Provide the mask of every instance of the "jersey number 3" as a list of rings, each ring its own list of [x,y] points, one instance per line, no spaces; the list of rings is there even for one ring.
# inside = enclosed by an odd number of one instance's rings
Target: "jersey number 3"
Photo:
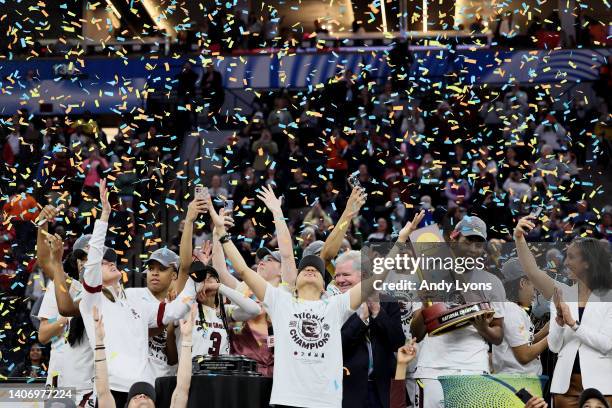
[[[222,337],[220,333],[216,332],[212,332],[210,336],[210,341],[211,339],[212,345],[208,351],[208,355],[213,356],[218,356],[219,354],[221,342]]]

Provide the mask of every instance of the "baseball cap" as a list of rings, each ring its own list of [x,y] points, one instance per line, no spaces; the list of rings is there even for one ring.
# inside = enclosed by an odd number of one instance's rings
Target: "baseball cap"
[[[73,250],[81,250],[87,253],[88,251],[87,247],[92,236],[92,234],[83,234],[85,235],[81,235],[74,243],[73,246]]]
[[[210,274],[218,278],[219,278],[218,272],[212,266],[206,265],[200,261],[194,261],[191,266],[189,274],[194,281],[198,283],[204,281],[209,273]]]
[[[319,271],[324,278],[325,276],[325,264],[323,260],[319,257],[315,255],[307,255],[302,257],[299,263],[298,268],[298,273],[310,265]]]
[[[156,399],[156,393],[154,387],[150,384],[146,382],[136,382],[130,387],[126,404],[126,408],[131,400],[131,399],[138,395],[142,394],[147,395],[154,403]]]
[[[318,240],[309,244],[303,251],[303,256],[314,255],[319,256],[321,252],[324,245],[324,241]]]
[[[103,259],[109,262],[115,263],[116,265],[118,258],[118,256],[115,250],[111,248],[105,246],[104,249]]]
[[[478,217],[474,216],[469,216],[467,215],[456,225],[455,230],[465,237],[472,236],[476,236],[480,237],[485,240],[487,239],[487,227],[484,221]]]
[[[280,251],[271,251],[267,248],[266,247],[262,247],[257,250],[256,255],[261,261],[265,256],[270,256],[276,261],[280,263],[281,261]]]
[[[526,274],[523,270],[518,258],[514,257],[509,259],[502,265],[501,272],[505,282],[510,282],[520,278],[526,276]]]
[[[165,247],[157,249],[153,252],[147,261],[147,264],[152,261],[156,261],[165,267],[172,265],[178,270],[179,266],[179,256],[173,251]]]
[[[600,391],[594,388],[589,388],[584,390],[580,396],[578,407],[582,408],[586,401],[593,398],[599,400],[606,408],[610,408],[609,404],[603,395]]]

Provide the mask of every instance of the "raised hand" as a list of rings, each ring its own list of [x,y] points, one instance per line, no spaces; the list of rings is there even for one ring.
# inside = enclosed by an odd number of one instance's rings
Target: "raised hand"
[[[347,201],[346,208],[349,218],[353,218],[357,216],[361,208],[365,203],[367,198],[367,194],[363,188],[359,187],[354,187],[352,190],[350,195]]]
[[[274,214],[282,214],[282,197],[276,197],[276,196],[273,190],[270,186],[263,186],[260,191],[257,195],[258,199],[262,201],[270,211]]]
[[[397,365],[408,365],[416,356],[417,351],[415,346],[416,344],[416,338],[411,338],[410,342],[399,348],[397,352]]]
[[[232,216],[228,215],[226,215],[226,210],[223,208],[222,207],[219,211],[219,215],[224,219],[224,223],[225,229],[229,229],[233,227],[234,225],[234,220]]]
[[[225,233],[226,228],[225,227],[225,219],[223,216],[223,209],[221,209],[221,215],[215,210],[210,197],[206,201],[207,207],[212,221],[215,228],[215,233],[220,234]]]
[[[197,218],[199,214],[204,213],[207,209],[207,204],[205,200],[196,198],[190,202],[187,209],[187,213],[185,218],[186,222],[194,222]]]
[[[535,224],[531,221],[535,218],[531,214],[520,219],[517,224],[514,231],[514,239],[520,239],[524,238],[531,229],[535,228]]]
[[[97,306],[93,306],[93,317],[95,329],[96,343],[96,344],[100,345],[104,342],[105,334],[104,324],[103,323],[102,316],[99,312]]]
[[[110,215],[111,211],[111,206],[109,200],[109,196],[107,187],[107,183],[106,179],[101,179],[99,185],[99,189],[100,199],[102,207],[102,214],[105,215]]]
[[[197,309],[196,308],[196,304],[192,304],[191,307],[188,319],[180,319],[180,328],[181,334],[183,339],[189,338],[190,339],[192,335],[193,326],[195,321]]]
[[[64,204],[60,204],[57,208],[51,205],[46,205],[41,211],[37,219],[37,225],[40,226],[44,225],[45,223],[53,221],[57,216],[58,213],[64,208]]]
[[[63,259],[64,248],[62,238],[57,234],[52,235],[48,233],[47,238],[49,244],[51,259],[51,261],[57,264],[61,264]]]
[[[419,213],[415,214],[412,221],[406,223],[399,233],[399,239],[404,242],[408,240],[410,235],[417,229],[419,224],[421,223],[425,216],[425,211],[421,210]]]
[[[212,245],[211,241],[207,240],[205,240],[201,248],[196,248],[193,252],[193,256],[201,262],[206,265],[210,262],[212,254]]]

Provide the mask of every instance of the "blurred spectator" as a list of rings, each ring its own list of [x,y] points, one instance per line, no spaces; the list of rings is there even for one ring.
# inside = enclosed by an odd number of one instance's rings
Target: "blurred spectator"
[[[261,132],[261,137],[253,143],[251,149],[255,154],[255,158],[253,164],[256,179],[259,180],[264,177],[267,167],[271,165],[275,160],[275,157],[279,150],[277,143],[272,140],[272,135],[269,130],[265,129]]]
[[[13,377],[44,378],[47,376],[47,359],[43,352],[43,346],[38,343],[34,343],[30,347],[25,359],[25,361],[15,366],[10,375]]]
[[[207,62],[204,73],[201,81],[202,97],[209,113],[209,116],[215,117],[219,114],[225,99],[225,91],[223,85],[223,80],[220,72],[216,70],[212,62]]]

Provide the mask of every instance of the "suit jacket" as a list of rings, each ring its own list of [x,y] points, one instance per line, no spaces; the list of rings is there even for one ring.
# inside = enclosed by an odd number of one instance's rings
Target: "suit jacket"
[[[389,385],[394,375],[396,364],[395,353],[399,347],[405,344],[405,338],[402,328],[400,316],[400,306],[395,302],[383,302],[376,318],[370,318],[369,327],[361,320],[357,313],[353,314],[345,323],[341,329],[344,367],[343,388],[343,407],[350,408],[366,407],[368,402],[368,368],[369,360],[366,336],[369,335],[372,349],[374,370],[372,374],[382,407],[389,408]]]
[[[550,331],[548,337],[549,348],[553,352],[558,353],[558,359],[552,379],[551,388],[551,393],[564,394],[568,390],[574,362],[577,352],[579,356],[583,389],[596,388],[605,395],[612,395],[612,382],[609,378],[612,374],[612,291],[592,292],[583,313],[579,328],[575,331],[566,325],[562,327],[557,324],[555,318],[557,312],[553,301],[551,304],[551,310]],[[570,287],[562,284],[558,284],[574,319],[579,321],[578,294],[577,285]]]

